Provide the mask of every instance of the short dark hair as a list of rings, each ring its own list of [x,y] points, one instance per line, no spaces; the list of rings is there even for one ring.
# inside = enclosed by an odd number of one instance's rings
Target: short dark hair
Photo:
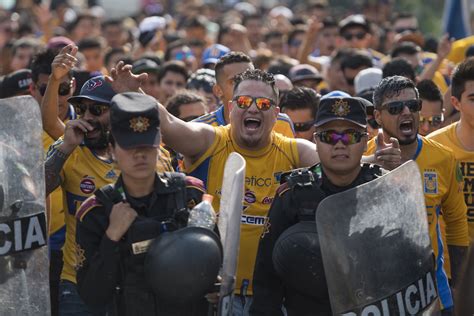
[[[266,43],[268,41],[272,38],[283,38],[284,36],[284,34],[282,32],[273,30],[268,32],[264,35],[264,39]]]
[[[287,42],[290,46],[296,36],[300,34],[306,34],[306,28],[303,26],[297,26],[290,32],[287,38]]]
[[[396,58],[386,63],[382,70],[382,78],[384,78],[398,75],[399,76],[403,76],[410,79],[410,80],[415,81],[416,76],[413,68],[411,64],[406,60],[402,58]]]
[[[391,22],[393,24],[398,20],[403,19],[416,18],[416,17],[413,13],[404,11],[405,12],[400,12],[394,15]]]
[[[421,99],[424,99],[430,101],[440,101],[441,103],[441,109],[443,109],[443,97],[439,89],[435,83],[432,80],[426,79],[417,83],[416,88],[418,89],[419,93]]]
[[[296,60],[285,55],[281,55],[271,61],[269,66],[267,70],[269,73],[276,74],[281,74],[287,76],[285,77],[289,77],[289,75],[290,69],[298,64]]]
[[[113,48],[108,50],[104,57],[104,63],[107,65],[112,57],[117,54],[121,54],[124,55],[124,59],[121,59],[126,63],[124,64],[129,64],[133,63],[133,60],[129,52],[122,47],[117,47],[119,48]]]
[[[240,84],[244,81],[248,81],[249,80],[262,82],[266,84],[270,85],[275,94],[276,100],[275,100],[278,105],[279,92],[278,89],[275,85],[275,80],[273,74],[267,72],[259,69],[249,69],[244,72],[235,76],[234,79],[234,87],[233,91],[235,92]]]
[[[52,72],[52,63],[54,59],[57,54],[57,52],[53,50],[45,50],[40,52],[33,56],[32,62],[30,68],[32,72],[32,80],[34,83],[38,82],[40,74],[50,75]],[[69,72],[69,78],[72,79],[72,72]]]
[[[320,99],[320,95],[313,89],[305,87],[296,87],[291,90],[287,91],[282,97],[279,105],[281,110],[286,109],[294,110],[305,109],[310,109],[312,118],[315,118],[319,104]]]
[[[354,51],[344,56],[341,61],[341,69],[343,72],[345,68],[353,69],[357,69],[362,67],[366,67],[368,68],[373,67],[373,65],[372,58],[366,53],[362,51]]]
[[[417,45],[411,42],[402,42],[393,49],[390,55],[393,58],[399,57],[401,54],[410,55],[414,55],[420,52],[421,52],[421,48]]]
[[[31,48],[38,51],[41,46],[41,41],[40,43],[37,39],[31,38],[25,37],[27,38],[22,38],[18,39],[13,42],[12,51],[12,56],[16,56],[15,55],[18,49]]]
[[[185,40],[183,39],[178,39],[168,44],[165,52],[164,59],[166,61],[167,61],[171,60],[172,56],[171,55],[171,51],[179,47],[186,46],[187,44]]]
[[[194,16],[184,20],[183,25],[184,28],[201,28],[206,29],[207,19],[205,16],[199,15],[198,16]]]
[[[248,63],[252,64],[252,62],[251,58],[247,55],[241,52],[239,52],[231,51],[225,55],[220,58],[215,65],[215,68],[216,80],[218,80],[218,78],[222,72],[223,68],[227,65],[238,63]]]
[[[373,103],[375,108],[377,109],[381,107],[385,98],[389,98],[400,94],[402,90],[409,89],[413,89],[415,92],[417,100],[419,98],[419,94],[417,90],[413,81],[405,77],[401,76],[392,76],[383,79],[375,89],[373,97]]]
[[[101,38],[97,37],[87,37],[89,38],[85,38],[79,41],[78,46],[78,50],[81,51],[89,49],[102,49],[104,46],[103,41]]]
[[[160,83],[167,73],[168,72],[172,72],[180,74],[184,77],[184,81],[186,82],[189,76],[188,70],[187,69],[184,63],[180,61],[169,61],[165,63],[164,63],[162,67],[160,69],[157,75],[158,82]]]
[[[328,28],[338,28],[338,24],[336,20],[333,17],[329,16],[327,17],[325,17],[322,22],[323,24],[323,29]]]
[[[253,14],[245,15],[242,20],[242,25],[245,26],[249,22],[247,21],[254,20],[258,20],[262,21],[262,16],[260,14],[257,13]]]
[[[103,30],[108,27],[111,26],[115,26],[119,27],[123,29],[125,29],[123,23],[121,19],[113,18],[114,19],[110,19],[103,22],[102,23],[101,27],[102,29]]]
[[[474,81],[474,59],[468,58],[457,66],[454,71],[452,76],[451,89],[451,95],[455,97],[459,100],[461,100],[461,97],[465,90],[466,83],[469,81]]]
[[[202,102],[205,106],[206,102],[203,97],[198,94],[188,90],[180,90],[176,94],[169,98],[165,106],[169,113],[177,117],[181,116],[180,115],[180,107],[186,104],[198,102]]]

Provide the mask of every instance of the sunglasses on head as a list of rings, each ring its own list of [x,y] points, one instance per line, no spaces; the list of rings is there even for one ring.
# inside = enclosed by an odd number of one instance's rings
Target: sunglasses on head
[[[369,135],[365,132],[361,132],[353,130],[346,130],[342,132],[338,132],[334,130],[329,130],[327,131],[323,131],[314,133],[314,137],[315,141],[318,137],[321,142],[332,145],[336,145],[340,140],[345,146],[355,144],[360,142],[363,137]]]
[[[396,115],[400,114],[403,110],[406,105],[410,111],[411,112],[417,112],[421,110],[422,106],[421,100],[418,100],[414,99],[416,100],[398,101],[393,101],[382,105],[380,109],[385,109],[392,115]]]
[[[270,109],[271,107],[275,105],[275,102],[271,99],[264,97],[254,97],[243,95],[239,96],[237,96],[232,100],[236,102],[236,103],[238,107],[242,109],[246,109],[250,108],[254,101],[257,107],[260,111],[266,111]]]
[[[427,121],[430,126],[436,127],[440,126],[443,123],[444,119],[443,115],[442,114],[440,115],[436,115],[428,117],[424,117],[420,115],[420,124],[424,124]]]
[[[189,50],[187,51],[179,51],[174,54],[174,60],[183,61],[184,61],[193,57],[194,57],[193,52]]]
[[[345,40],[349,41],[353,39],[354,37],[359,40],[361,40],[366,36],[366,32],[359,32],[357,33],[345,33],[342,35]]]
[[[82,116],[86,113],[88,109],[90,113],[95,116],[99,116],[101,115],[110,108],[110,106],[106,104],[95,104],[89,105],[81,104],[77,104],[73,106],[77,115]]]
[[[314,126],[315,122],[314,120],[310,121],[297,123],[293,123],[294,125],[294,130],[297,132],[305,132],[312,128]]]
[[[71,83],[69,82],[62,82],[59,86],[58,90],[58,94],[61,96],[65,96],[70,94],[71,90]],[[38,86],[38,91],[40,92],[41,96],[44,96],[46,91],[47,86],[48,85],[44,84],[40,86]]]

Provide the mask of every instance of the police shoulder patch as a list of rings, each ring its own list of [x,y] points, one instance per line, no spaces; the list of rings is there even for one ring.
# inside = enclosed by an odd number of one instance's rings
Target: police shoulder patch
[[[98,206],[102,206],[102,205],[98,200],[95,195],[92,195],[82,203],[80,207],[76,213],[76,219],[82,222],[83,219],[88,212],[94,208]]]
[[[290,188],[287,182],[285,183],[284,183],[278,187],[276,192],[278,196],[281,196],[286,192],[290,190]]]

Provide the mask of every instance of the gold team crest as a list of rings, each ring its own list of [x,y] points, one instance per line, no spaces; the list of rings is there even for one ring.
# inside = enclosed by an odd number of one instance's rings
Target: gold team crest
[[[335,115],[340,116],[347,116],[349,113],[350,112],[350,108],[348,102],[341,99],[337,100],[336,100],[335,104],[333,104],[332,109],[332,111]]]
[[[424,188],[424,192],[427,194],[437,194],[438,192],[437,172],[424,172],[423,174]]]
[[[130,128],[133,129],[134,132],[140,132],[138,133],[144,132],[148,129],[150,125],[149,123],[149,119],[144,117],[138,116],[140,117],[135,117],[131,119],[130,120]]]

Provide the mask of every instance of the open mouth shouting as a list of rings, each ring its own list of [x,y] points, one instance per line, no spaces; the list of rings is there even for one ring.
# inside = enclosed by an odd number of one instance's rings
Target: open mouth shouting
[[[245,129],[249,130],[250,131],[255,131],[259,129],[262,124],[262,123],[261,119],[255,118],[246,118],[245,120],[244,118],[244,123]]]

